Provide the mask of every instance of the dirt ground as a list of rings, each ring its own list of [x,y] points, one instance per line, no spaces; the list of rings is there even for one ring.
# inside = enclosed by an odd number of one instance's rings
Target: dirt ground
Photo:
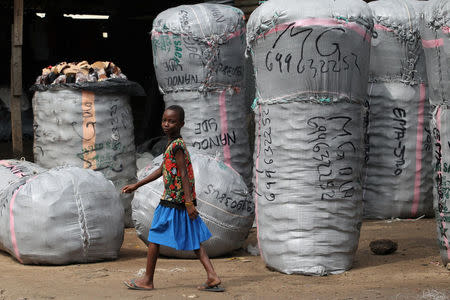
[[[158,260],[155,279],[156,289],[152,291],[130,291],[122,284],[123,280],[135,277],[145,265],[146,257],[146,247],[136,236],[134,229],[127,229],[119,260],[99,263],[62,266],[25,266],[18,263],[10,256],[0,251],[0,299],[197,299],[388,299],[450,299],[450,272],[442,265],[437,247],[435,222],[432,218],[413,221],[367,221],[363,223],[360,241],[353,268],[341,274],[322,277],[316,277],[297,275],[288,275],[268,270],[259,256],[253,256],[242,249],[234,252],[230,256],[213,259],[213,263],[223,282],[227,292],[216,294],[197,291],[195,287],[204,281],[203,269],[197,260],[189,260],[162,258]],[[371,254],[368,246],[371,240],[385,238],[396,240],[399,246],[395,253],[387,256],[378,256]],[[253,229],[245,245],[256,243],[255,229]]]

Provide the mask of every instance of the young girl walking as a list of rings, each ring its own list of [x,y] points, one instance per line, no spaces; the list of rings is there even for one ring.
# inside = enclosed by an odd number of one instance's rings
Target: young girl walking
[[[131,193],[141,186],[153,181],[163,175],[165,189],[159,204],[155,211],[148,239],[149,243],[148,247],[146,272],[143,277],[123,282],[129,289],[142,290],[152,290],[154,286],[153,278],[160,245],[164,245],[180,250],[193,250],[206,270],[208,280],[197,289],[205,291],[220,292],[225,291],[220,285],[221,281],[215,271],[202,243],[211,237],[211,233],[198,214],[196,207],[196,199],[193,169],[187,148],[180,134],[180,130],[184,125],[184,109],[180,106],[174,105],[169,107],[164,111],[162,119],[162,128],[169,141],[163,156],[163,162],[159,168],[142,180],[134,184],[128,185],[122,188],[122,193]]]

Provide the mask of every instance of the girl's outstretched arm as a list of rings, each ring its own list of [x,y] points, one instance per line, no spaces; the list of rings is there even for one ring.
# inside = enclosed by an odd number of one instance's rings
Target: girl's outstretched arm
[[[175,154],[176,163],[177,169],[180,172],[183,190],[184,192],[186,209],[190,219],[193,220],[198,216],[198,212],[193,203],[192,192],[190,186],[185,160],[185,156],[184,152],[180,149]]]
[[[161,166],[156,170],[140,181],[134,184],[127,185],[122,188],[122,192],[125,193],[130,193],[134,191],[141,186],[146,184],[157,179],[158,178],[163,175],[162,174],[163,164],[161,164]]]

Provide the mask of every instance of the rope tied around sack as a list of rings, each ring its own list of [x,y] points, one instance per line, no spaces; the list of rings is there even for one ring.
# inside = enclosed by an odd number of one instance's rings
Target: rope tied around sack
[[[87,257],[88,251],[90,244],[90,235],[88,229],[85,210],[83,204],[81,200],[81,196],[77,193],[75,191],[74,196],[77,207],[78,213],[78,222],[80,227],[81,233],[80,235],[82,240],[83,252],[84,257]]]
[[[409,10],[407,9],[409,20],[409,24],[398,24],[383,16],[377,16],[374,18],[376,23],[385,28],[385,30],[393,34],[400,42],[406,46],[406,60],[401,61],[400,82],[412,86],[424,81],[424,78],[417,78],[417,75],[420,75],[416,69],[418,60],[419,60],[421,48],[420,39],[420,33],[418,28],[413,28]]]
[[[272,29],[278,24],[278,20],[283,17],[287,15],[287,11],[275,11],[271,18],[263,20],[261,18],[259,21],[260,23],[256,26],[254,27],[252,31],[248,31],[247,34],[247,43],[248,45],[253,44],[257,40],[259,36],[263,35]]]
[[[317,92],[311,91],[303,91],[305,92],[300,92],[289,95],[285,95],[280,97],[264,99],[257,97],[254,100],[251,106],[252,110],[256,110],[258,105],[266,104],[270,105],[292,103],[298,102],[307,103],[315,103],[321,105],[332,105],[340,103],[354,103],[361,104],[361,106],[368,108],[368,102],[364,99],[358,99],[341,94],[337,93],[336,92],[334,96],[330,95],[333,92],[326,92],[327,96]]]
[[[0,214],[1,216],[9,201],[11,195],[21,186],[27,183],[27,182],[32,175],[42,174],[43,173],[48,172],[48,170],[42,171],[44,172],[39,173],[35,170],[29,169],[24,166],[17,165],[15,164],[11,164],[11,167],[15,167],[21,172],[20,176],[16,175],[15,170],[12,169],[0,163],[0,167],[4,166],[3,167],[11,172],[11,174],[15,174],[17,179],[12,180],[1,189],[0,190]],[[22,159],[19,161],[23,162],[26,160]]]
[[[436,1],[434,4],[430,13],[429,20],[426,24],[428,27],[434,31],[436,31],[442,28],[447,27],[450,25],[450,12],[449,14],[450,4],[446,1],[439,1],[441,2]]]
[[[338,16],[335,18],[338,20],[342,20],[346,21],[347,24],[349,21],[349,19],[344,17]]]

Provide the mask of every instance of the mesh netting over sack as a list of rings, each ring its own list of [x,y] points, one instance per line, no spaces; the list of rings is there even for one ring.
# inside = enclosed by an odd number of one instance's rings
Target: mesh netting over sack
[[[100,173],[75,167],[63,167],[46,170],[34,164],[21,161],[7,160],[0,160],[0,249],[9,253],[23,264],[40,264],[57,265],[73,263],[86,263],[117,258],[123,239],[123,223],[124,213],[117,193],[112,183]]]
[[[423,14],[420,24],[421,38],[422,45],[425,51],[428,79],[430,87],[430,100],[431,104],[436,105],[448,102],[450,95],[450,9],[450,2],[446,0],[438,0],[434,1],[429,1],[424,5]]]
[[[358,0],[339,1],[323,0],[316,1],[272,0],[263,4],[252,13],[247,26],[247,39],[249,50],[252,55],[255,70],[257,94],[254,104],[256,131],[254,159],[255,163],[254,176],[256,211],[259,244],[263,258],[269,267],[288,274],[295,273],[313,275],[337,274],[351,268],[358,243],[362,216],[362,179],[365,151],[364,143],[367,112],[366,106],[370,43],[373,25],[371,13],[366,3]]]
[[[163,94],[166,107],[176,104],[182,106],[186,113],[185,125],[180,132],[189,146],[205,154],[218,157],[242,175],[247,184],[251,184],[251,159],[247,127],[250,110],[246,98],[244,73],[245,63],[245,25],[242,11],[233,7],[224,5],[207,3],[194,5],[184,5],[169,9],[159,14],[153,23],[152,36],[152,45],[155,70],[160,90]]]
[[[128,95],[116,92],[108,94],[103,91],[109,83],[103,81],[100,92],[83,90],[64,86],[35,92],[33,99],[34,123],[34,161],[45,168],[50,168],[66,164],[103,172],[106,178],[112,180],[118,191],[125,185],[135,181],[136,173],[136,166],[133,119]],[[125,226],[132,226],[131,215],[131,204],[132,196],[128,194],[120,194],[125,213]]]
[[[190,152],[194,172],[197,200],[199,215],[212,233],[212,237],[203,244],[209,256],[214,257],[226,254],[241,247],[247,237],[254,220],[254,203],[242,178],[237,172],[220,161],[211,157],[195,152]],[[132,204],[134,225],[140,239],[146,243],[151,225],[154,211],[158,205],[164,190],[162,177],[143,186],[136,191]],[[192,251],[180,251],[161,245],[160,253],[169,257],[189,258],[195,257]],[[139,181],[161,166],[162,155],[154,159],[152,164],[138,172]]]
[[[428,100],[428,88],[424,52],[420,41],[419,24],[420,5],[400,0],[381,0],[369,3],[374,19],[375,36],[372,40],[368,90],[370,110],[368,133],[369,139],[367,170],[364,193],[364,217],[369,218],[412,218],[424,215],[432,215],[432,200],[431,134],[429,124],[431,118],[430,107]]]

